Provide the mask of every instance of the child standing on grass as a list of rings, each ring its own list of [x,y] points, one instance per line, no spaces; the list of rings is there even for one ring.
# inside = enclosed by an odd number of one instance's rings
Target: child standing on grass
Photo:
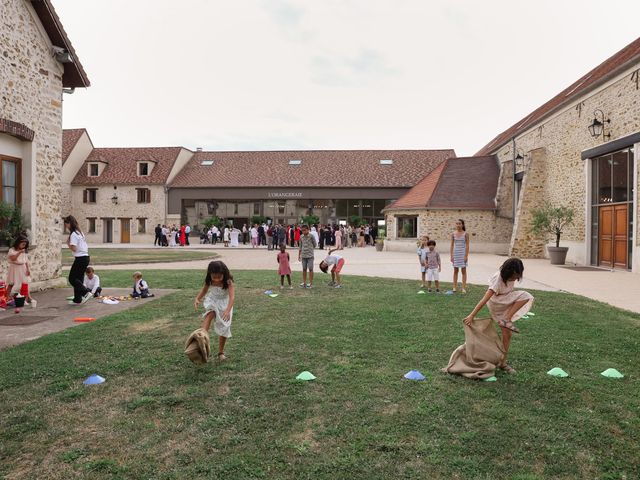
[[[439,274],[441,271],[441,263],[440,254],[435,249],[437,243],[433,240],[428,240],[427,245],[428,249],[426,253],[426,259],[427,279],[428,283],[427,284],[428,292],[432,291],[431,287],[432,281],[435,281],[436,292],[440,293],[439,282]]]
[[[454,272],[453,273],[453,291],[456,292],[458,284],[458,273],[460,269],[462,272],[462,286],[461,293],[466,293],[467,272],[467,268],[469,252],[469,236],[466,229],[464,220],[460,219],[456,221],[456,227],[451,236],[450,256]]]
[[[487,292],[474,309],[463,321],[469,327],[482,307],[486,304],[493,320],[497,322],[501,329],[504,355],[498,367],[510,374],[515,373],[515,369],[506,363],[511,339],[512,332],[520,333],[514,322],[523,316],[531,309],[534,299],[532,295],[527,292],[514,289],[515,281],[522,281],[524,269],[523,262],[518,258],[510,258],[503,263],[499,270],[490,280]]]
[[[205,309],[204,318],[202,328],[209,332],[212,320],[214,323],[214,331],[219,337],[219,345],[218,360],[223,361],[227,359],[224,353],[226,340],[232,336],[230,329],[233,315],[233,305],[235,297],[235,289],[232,276],[227,266],[222,261],[213,261],[209,263],[203,287],[195,298],[194,305],[197,311],[199,305],[202,301]]]
[[[332,279],[329,285],[335,288],[341,288],[341,278],[340,274],[341,270],[344,265],[345,261],[340,255],[332,255],[333,252],[337,250],[337,248],[329,250],[328,255],[324,260],[320,262],[319,268],[326,274],[329,266],[333,265],[331,272]]]
[[[280,288],[283,289],[284,287],[284,278],[286,274],[289,287],[289,289],[293,289],[291,280],[291,276],[290,257],[288,252],[286,252],[286,246],[284,243],[280,245],[280,251],[277,255],[277,261],[279,265],[278,272],[280,276],[280,280],[281,284]]]
[[[427,268],[426,260],[428,248],[427,247],[427,243],[429,240],[429,236],[421,236],[419,243],[419,248],[417,249],[417,253],[420,266],[421,276],[421,288],[425,288],[425,279]]]

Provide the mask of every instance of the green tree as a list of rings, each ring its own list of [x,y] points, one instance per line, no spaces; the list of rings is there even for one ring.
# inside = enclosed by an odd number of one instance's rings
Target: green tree
[[[574,211],[572,208],[563,206],[555,207],[547,202],[543,206],[532,210],[532,220],[531,231],[536,235],[542,236],[551,235],[555,236],[556,247],[559,247],[560,239],[562,233],[565,227],[573,223],[574,215]]]
[[[301,224],[305,224],[310,226],[315,224],[319,224],[320,222],[320,217],[316,215],[306,215],[301,217],[301,221],[300,219]]]
[[[26,231],[28,227],[25,221],[19,206],[14,204],[4,202],[0,202],[0,244],[9,245],[20,234],[26,235]]]
[[[255,215],[251,217],[251,223],[254,224],[262,224],[266,222],[266,217],[264,216],[259,215]]]
[[[358,215],[352,215],[349,217],[350,223],[353,226],[361,226],[364,222],[362,218]]]
[[[205,226],[207,230],[211,228],[213,226],[219,227],[222,225],[222,221],[219,217],[215,216],[212,216],[203,221],[203,225]]]

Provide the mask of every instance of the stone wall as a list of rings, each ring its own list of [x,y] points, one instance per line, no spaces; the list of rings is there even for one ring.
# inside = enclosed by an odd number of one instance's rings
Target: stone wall
[[[415,248],[417,238],[407,239],[397,237],[397,229],[396,216],[417,215],[418,219],[418,237],[425,235],[436,241],[441,252],[449,250],[451,235],[455,228],[455,224],[458,219],[463,219],[470,237],[470,250],[479,253],[506,253],[511,235],[512,227],[510,220],[496,216],[492,210],[446,210],[418,209],[416,210],[391,210],[386,212],[387,234],[385,244],[387,250],[406,250]]]
[[[515,148],[525,153],[527,160],[531,158],[531,151],[545,149],[543,184],[533,190],[529,189],[523,195],[536,196],[530,202],[537,204],[545,198],[555,205],[563,205],[573,208],[575,212],[575,224],[566,229],[562,239],[573,245],[583,245],[581,249],[571,248],[568,259],[580,263],[589,263],[585,255],[589,234],[586,219],[586,210],[590,200],[586,184],[586,173],[587,161],[581,160],[581,152],[602,144],[605,139],[591,137],[587,128],[594,119],[594,109],[601,109],[612,122],[606,125],[606,131],[611,134],[609,141],[640,131],[640,92],[632,75],[639,68],[636,64],[595,90],[586,94],[543,121],[533,125],[525,132],[515,138]],[[540,245],[523,236],[524,224],[530,220],[524,217],[517,222],[521,233],[514,233],[513,252],[525,257],[541,256]],[[508,192],[513,190],[513,178],[505,175],[499,193],[498,204],[506,206],[510,201]],[[514,145],[511,141],[495,152],[503,165],[513,159]],[[520,210],[525,215],[529,209],[525,208]],[[638,243],[638,233],[636,233],[636,246]],[[639,156],[636,149],[636,164]]]
[[[71,183],[80,168],[87,168],[85,161],[91,152],[93,148],[91,141],[87,133],[85,131],[79,139],[62,168],[61,183],[61,195],[62,199],[61,206],[61,211],[66,214],[71,214],[75,216],[71,201]]]
[[[25,125],[36,132],[32,142],[25,142],[22,149],[23,207],[30,223],[33,248],[30,254],[33,281],[37,283],[47,282],[60,276],[61,268],[61,253],[59,244],[61,191],[60,182],[62,135],[62,66],[53,58],[50,42],[29,2],[22,0],[3,0],[0,10],[0,112],[2,117]]]
[[[85,231],[89,244],[104,243],[104,218],[113,218],[113,243],[121,243],[121,218],[130,218],[130,243],[153,243],[154,237],[154,229],[157,224],[163,224],[167,223],[165,215],[166,207],[166,196],[163,185],[120,185],[114,190],[113,186],[97,187],[97,203],[83,203],[83,193],[85,186],[74,185],[70,188],[73,204],[73,214],[77,219],[81,228]],[[148,188],[151,192],[151,203],[137,203],[137,193],[136,188]],[[88,233],[88,218],[96,218],[96,233]],[[138,218],[146,218],[146,233],[138,233]],[[115,193],[118,198],[118,204],[114,205],[111,200]]]

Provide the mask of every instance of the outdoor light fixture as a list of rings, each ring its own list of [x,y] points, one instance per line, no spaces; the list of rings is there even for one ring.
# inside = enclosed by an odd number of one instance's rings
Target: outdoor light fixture
[[[597,138],[601,136],[603,137],[603,140],[610,138],[611,134],[609,133],[605,133],[605,123],[610,123],[610,119],[606,118],[602,110],[596,109],[594,112],[594,119],[591,125],[589,125],[588,129],[592,137]],[[598,111],[602,120],[600,121],[598,118]]]
[[[514,159],[514,174],[524,171],[526,156],[525,154],[524,156],[522,150],[518,148],[516,151],[517,154]]]
[[[111,198],[112,203],[115,205],[119,204],[118,203],[118,198],[116,190],[117,190],[117,186],[114,186],[114,193],[112,197]]]

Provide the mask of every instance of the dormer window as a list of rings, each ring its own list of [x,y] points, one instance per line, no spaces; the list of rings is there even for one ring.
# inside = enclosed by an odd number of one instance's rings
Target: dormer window
[[[97,163],[92,163],[88,164],[88,173],[89,177],[95,177],[99,176],[99,164]]]
[[[300,165],[302,162],[302,160],[296,159],[292,159],[290,160],[289,161],[289,165]]]
[[[139,162],[138,165],[138,176],[148,176],[150,172],[149,162]]]

